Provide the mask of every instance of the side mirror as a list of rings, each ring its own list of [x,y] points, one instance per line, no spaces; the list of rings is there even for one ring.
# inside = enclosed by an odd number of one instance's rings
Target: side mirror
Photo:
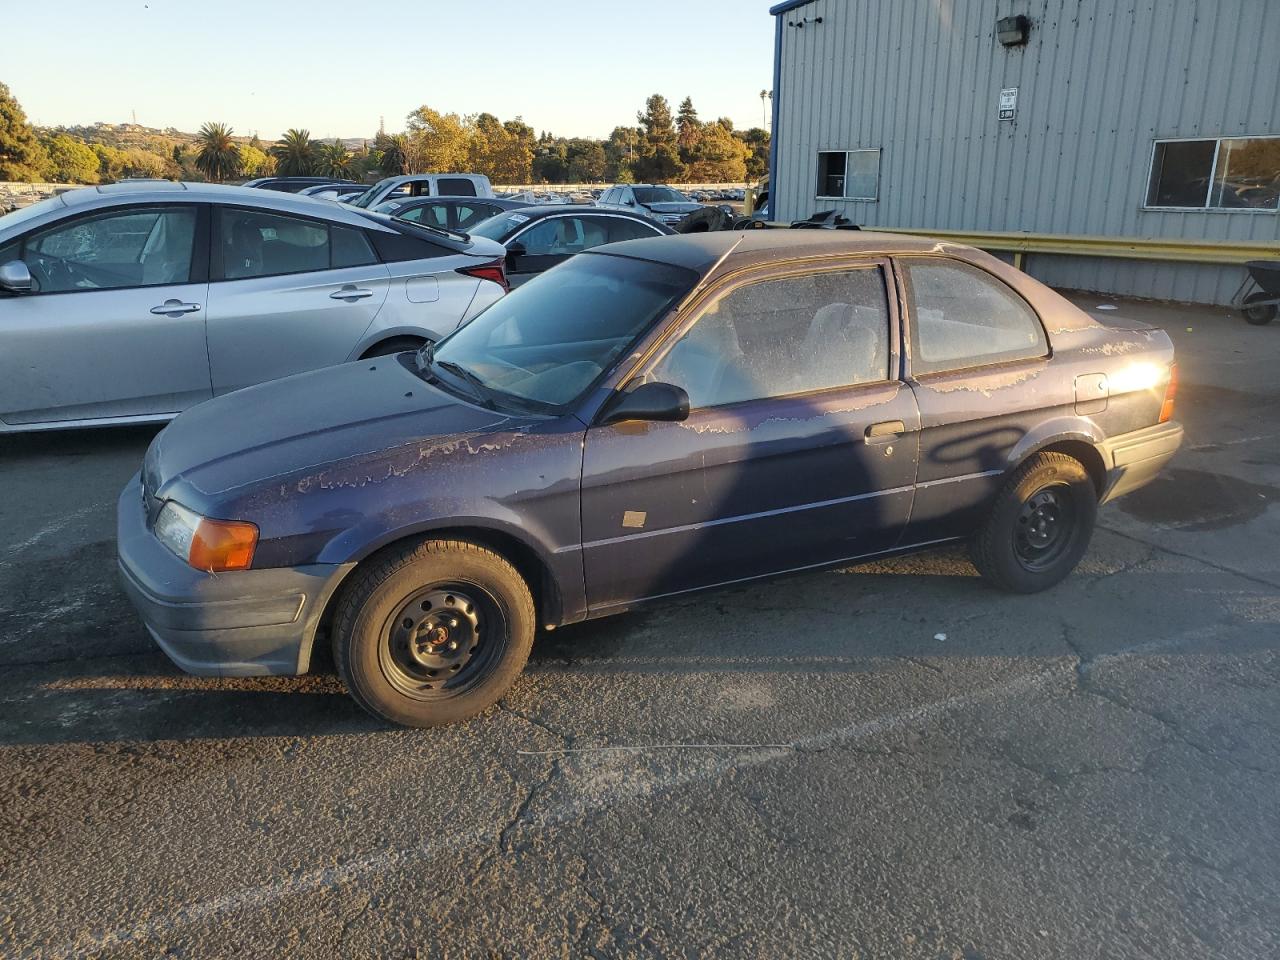
[[[0,265],[0,290],[15,294],[22,294],[31,293],[34,288],[33,279],[26,263],[21,260],[13,260]]]
[[[688,418],[690,410],[689,396],[683,388],[664,382],[650,382],[636,386],[616,396],[600,422],[604,425],[625,421],[681,422]]]

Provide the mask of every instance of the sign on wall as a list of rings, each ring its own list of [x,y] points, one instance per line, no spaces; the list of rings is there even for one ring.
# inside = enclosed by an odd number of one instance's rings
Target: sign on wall
[[[999,109],[998,116],[1001,121],[1011,121],[1015,119],[1016,111],[1018,88],[1002,88],[999,97]]]

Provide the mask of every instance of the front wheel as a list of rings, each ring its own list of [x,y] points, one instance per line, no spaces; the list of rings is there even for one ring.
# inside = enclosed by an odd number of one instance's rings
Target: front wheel
[[[1072,571],[1086,551],[1096,522],[1097,494],[1091,477],[1080,462],[1062,453],[1048,452],[1035,455],[1016,470],[998,495],[988,517],[971,544],[970,556],[982,576],[997,586],[1013,592],[1033,593],[1055,585]]]
[[[501,698],[525,666],[532,644],[536,622],[532,597],[526,581],[506,559],[491,550],[466,541],[426,540],[389,551],[355,574],[340,603],[334,623],[334,659],[340,675],[353,698],[376,717],[405,726],[428,727],[462,720],[480,713]]]
[[[1264,304],[1257,301],[1277,299],[1273,295],[1260,291],[1256,291],[1245,298],[1242,312],[1247,322],[1252,325],[1266,325],[1274,319],[1277,313],[1277,307],[1275,303]]]

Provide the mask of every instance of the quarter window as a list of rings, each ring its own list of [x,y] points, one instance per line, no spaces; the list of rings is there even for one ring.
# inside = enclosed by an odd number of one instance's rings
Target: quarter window
[[[1235,209],[1280,210],[1280,137],[1243,137],[1234,138],[1157,141],[1154,146],[1147,199],[1148,207],[1187,209]]]
[[[1048,351],[1044,330],[1037,316],[1020,297],[998,280],[970,265],[941,260],[903,261],[911,310],[912,373],[925,374],[1017,359],[1043,357]]]
[[[818,153],[818,197],[859,200],[877,200],[878,194],[879,149],[861,149],[848,151],[823,151]]]
[[[190,281],[197,212],[191,207],[129,209],[61,224],[27,237],[23,256],[41,293],[181,284]]]
[[[734,289],[713,303],[654,368],[649,379],[675,384],[689,392],[691,407],[702,408],[881,381],[889,376],[889,314],[881,269],[865,268],[758,282]]]

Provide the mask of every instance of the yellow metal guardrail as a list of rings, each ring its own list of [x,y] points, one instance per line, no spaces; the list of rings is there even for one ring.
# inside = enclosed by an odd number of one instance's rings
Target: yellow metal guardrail
[[[1033,253],[1218,264],[1242,264],[1250,260],[1280,258],[1280,242],[1187,240],[1062,235],[1015,232],[980,232],[865,226],[866,230],[923,235],[989,250],[1015,253],[1015,265],[1020,267],[1023,255]]]

